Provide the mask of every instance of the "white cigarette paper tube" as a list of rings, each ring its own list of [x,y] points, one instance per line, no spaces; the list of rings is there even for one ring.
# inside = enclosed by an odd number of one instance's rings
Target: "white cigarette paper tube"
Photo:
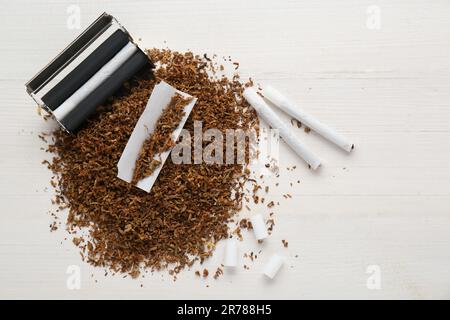
[[[263,272],[265,275],[271,279],[273,279],[278,272],[282,266],[284,262],[284,259],[278,255],[274,254],[266,265]]]
[[[328,126],[322,123],[309,114],[302,110],[299,106],[292,102],[272,86],[267,85],[263,87],[262,92],[265,98],[272,102],[275,105],[285,112],[299,121],[303,124],[323,137],[348,152],[352,150],[354,146],[351,142]]]
[[[319,167],[321,163],[320,159],[309,150],[306,146],[299,142],[292,128],[282,121],[278,116],[267,104],[257,92],[252,88],[246,88],[243,94],[244,97],[256,111],[260,117],[272,127],[279,130],[279,133],[282,139],[314,170],[315,170]]]
[[[250,218],[255,236],[257,240],[262,240],[268,237],[267,229],[263,218],[261,214],[255,214]]]
[[[238,254],[237,243],[236,239],[232,238],[226,241],[225,252],[224,262],[224,266],[229,267],[235,267],[237,266]]]
[[[130,42],[126,45],[109,61],[86,82],[55,110],[53,113],[56,119],[60,120],[66,116],[72,110],[86,97],[91,93],[104,81],[109,77],[124,63],[137,51],[137,46]]]

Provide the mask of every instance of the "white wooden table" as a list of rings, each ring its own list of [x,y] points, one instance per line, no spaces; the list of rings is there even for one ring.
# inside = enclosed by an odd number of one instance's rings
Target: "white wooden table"
[[[2,44],[0,66],[0,298],[284,298],[411,298],[415,299],[450,298],[450,3],[446,0],[426,1],[422,0],[272,1],[251,0],[181,1],[156,0],[152,1],[10,1],[2,0],[0,39]],[[81,31],[67,28],[67,7],[77,4],[81,11],[81,28],[85,27],[104,10],[112,14],[146,47],[153,46],[230,56],[240,62],[241,76],[270,83],[286,92],[306,109],[354,140],[357,149],[349,156],[311,133],[307,135],[299,128],[298,135],[324,159],[324,166],[317,174],[307,170],[285,145],[281,146],[281,175],[279,188],[272,188],[272,198],[282,203],[276,210],[276,226],[260,257],[246,270],[239,267],[234,274],[227,273],[218,280],[198,280],[192,272],[183,272],[175,283],[165,274],[148,275],[141,281],[103,275],[104,271],[81,262],[78,252],[62,228],[54,234],[49,232],[52,191],[49,185],[50,172],[39,162],[46,157],[37,134],[50,128],[36,115],[36,106],[25,92],[24,83]],[[287,257],[287,263],[274,282],[266,281],[260,273],[271,252],[279,252]],[[67,268],[71,265],[80,266],[81,288],[73,291],[67,288]],[[209,265],[212,269],[221,261],[221,246]],[[256,248],[248,234],[244,247]],[[283,193],[292,193],[293,199],[281,202]],[[281,239],[290,241],[287,249],[282,248]],[[298,165],[293,173],[284,168],[291,165]]]

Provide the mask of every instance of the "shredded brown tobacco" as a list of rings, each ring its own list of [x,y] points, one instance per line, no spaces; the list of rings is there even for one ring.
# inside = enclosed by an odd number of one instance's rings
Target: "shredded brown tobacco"
[[[240,164],[223,165],[211,164],[174,164],[169,157],[150,193],[141,190],[117,178],[117,163],[156,83],[162,79],[180,90],[198,98],[196,105],[185,125],[193,137],[193,124],[195,120],[202,121],[204,131],[214,127],[225,133],[226,129],[258,129],[258,119],[254,111],[242,97],[244,86],[237,78],[215,77],[208,74],[214,67],[213,62],[190,52],[182,53],[166,50],[152,49],[148,53],[154,63],[160,66],[154,71],[155,79],[148,72],[131,81],[124,86],[122,94],[99,108],[99,113],[93,118],[74,136],[57,129],[53,134],[53,144],[47,149],[55,155],[49,166],[55,174],[57,195],[56,203],[70,208],[67,225],[70,232],[85,239],[77,241],[83,257],[92,265],[101,266],[116,272],[127,272],[135,278],[144,267],[153,270],[169,268],[175,273],[199,260],[201,261],[210,256],[216,242],[229,236],[228,222],[242,207],[244,181],[249,172]]]
[[[185,106],[193,99],[184,97],[177,93],[172,98],[160,117],[157,122],[154,130],[150,136],[145,140],[143,145],[135,167],[132,182],[133,185],[144,178],[149,176],[160,166],[161,161],[153,158],[156,156],[168,150],[175,145],[175,141],[173,141],[172,136],[173,131],[177,128],[185,114],[184,110]]]

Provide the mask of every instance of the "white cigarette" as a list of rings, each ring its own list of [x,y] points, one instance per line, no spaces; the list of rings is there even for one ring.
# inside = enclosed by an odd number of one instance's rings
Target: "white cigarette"
[[[246,88],[243,94],[244,98],[251,104],[261,118],[273,128],[278,129],[281,137],[305,162],[309,164],[312,169],[315,170],[319,167],[321,163],[320,159],[309,150],[306,146],[299,142],[292,128],[283,122],[278,116],[267,104],[257,92],[252,88]]]
[[[338,146],[349,153],[354,147],[353,143],[348,140],[333,129],[319,121],[309,114],[304,111],[298,106],[287,98],[281,93],[270,85],[263,86],[262,94],[275,105],[288,114],[298,120],[303,124],[320,135]]]
[[[256,214],[251,217],[250,218],[255,236],[257,240],[261,240],[265,239],[268,235],[266,226],[263,218],[261,214]]]
[[[130,42],[125,46],[109,61],[98,71],[82,86],[76,91],[53,112],[54,116],[59,120],[63,119],[72,110],[86,97],[91,93],[103,82],[109,77],[125,62],[137,51],[137,46]]]
[[[278,272],[282,266],[284,262],[284,259],[278,255],[274,254],[266,265],[263,272],[265,275],[271,279],[273,279]]]
[[[229,267],[235,267],[237,266],[238,254],[237,243],[236,239],[232,238],[231,238],[226,241],[225,253],[224,262],[224,266]]]

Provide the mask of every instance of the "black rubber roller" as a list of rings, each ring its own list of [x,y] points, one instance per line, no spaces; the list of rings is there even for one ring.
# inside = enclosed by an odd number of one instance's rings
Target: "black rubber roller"
[[[49,109],[54,110],[57,108],[87,81],[111,59],[129,42],[129,37],[121,29],[117,30],[111,35],[85,59],[49,91],[42,98],[42,100]]]
[[[130,58],[83,100],[65,117],[60,122],[69,132],[75,132],[84,122],[90,116],[95,113],[97,107],[107,100],[107,98],[113,95],[122,85],[126,81],[133,77],[141,69],[150,64],[150,60],[148,58],[142,51],[139,50]]]
[[[111,15],[104,13],[98,17],[89,27],[55,58],[26,84],[27,91],[29,94],[34,93],[40,89],[43,85],[53,78],[60,68],[63,68],[66,63],[72,58],[76,57],[90,41],[103,32],[107,27],[111,25],[114,19]]]

